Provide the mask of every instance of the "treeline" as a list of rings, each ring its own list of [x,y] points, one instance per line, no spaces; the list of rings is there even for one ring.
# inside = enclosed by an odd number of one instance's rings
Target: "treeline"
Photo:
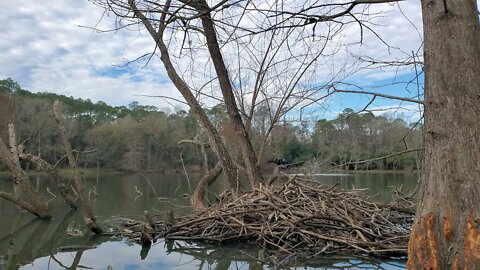
[[[323,169],[334,168],[350,170],[387,170],[418,169],[422,160],[421,151],[414,151],[410,152],[407,150],[419,149],[423,148],[422,130],[423,126],[420,122],[410,124],[399,118],[392,118],[387,115],[381,116],[375,116],[371,112],[363,113],[357,113],[348,107],[333,120],[321,119],[316,121],[312,130],[309,125],[277,125],[272,133],[269,151],[277,163],[292,163],[303,161],[312,160],[317,166],[311,169]],[[400,152],[408,152],[402,155],[392,155]],[[382,159],[376,159],[385,156],[390,156]]]
[[[80,165],[86,167],[101,167],[132,171],[159,171],[169,168],[178,168],[183,165],[188,166],[200,166],[203,161],[199,146],[192,144],[177,144],[183,140],[191,140],[202,136],[201,129],[192,115],[185,111],[166,113],[153,106],[146,106],[133,102],[127,106],[110,106],[102,101],[94,103],[87,99],[77,99],[47,92],[33,93],[23,89],[11,79],[0,80],[0,134],[6,141],[7,123],[12,120],[15,124],[18,141],[22,141],[28,152],[36,154],[53,164],[62,159],[64,152],[58,130],[52,111],[53,100],[59,99],[63,107],[72,148],[85,152],[79,154]],[[392,119],[367,113],[358,114],[347,108],[334,120],[321,119],[313,123],[294,124],[283,121],[276,124],[268,140],[262,162],[273,161],[288,163],[313,159],[328,167],[349,163],[343,169],[394,169],[415,168],[419,157],[411,153],[380,160],[354,165],[355,161],[369,159],[411,148],[421,147],[421,125],[412,127],[400,119]],[[236,145],[234,137],[228,124],[224,106],[218,105],[205,111],[226,141],[228,148],[235,150]],[[252,122],[250,135],[258,152],[269,119],[267,111],[258,110]],[[213,153],[208,149],[209,162],[212,166],[214,161]],[[63,165],[67,162],[59,161]]]

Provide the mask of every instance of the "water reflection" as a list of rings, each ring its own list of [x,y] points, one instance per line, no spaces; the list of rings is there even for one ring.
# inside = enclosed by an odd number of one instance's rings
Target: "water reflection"
[[[180,241],[172,242],[158,242],[148,250],[137,245],[104,236],[100,237],[82,236],[85,231],[80,211],[70,211],[58,194],[54,197],[47,192],[47,188],[56,194],[56,189],[51,181],[38,176],[33,178],[38,191],[48,198],[52,198],[49,204],[53,217],[49,220],[36,219],[29,214],[19,213],[11,203],[0,199],[0,270],[13,269],[170,269],[275,269],[276,264],[293,269],[405,269],[404,261],[374,260],[363,257],[323,258],[315,258],[299,261],[281,254],[264,254],[259,250],[250,246],[202,246]],[[189,192],[188,182],[183,174],[131,175],[116,173],[106,173],[99,176],[86,177],[87,188],[90,192],[90,199],[93,203],[95,212],[100,222],[108,221],[112,216],[123,215],[135,216],[143,214],[144,209],[154,214],[161,214],[169,209],[174,209],[177,215],[185,214],[191,211],[188,205],[188,198],[182,195]],[[341,188],[368,188],[370,193],[386,200],[390,198],[390,192],[394,186],[403,185],[409,189],[413,189],[416,182],[416,175],[388,174],[356,174],[352,176],[323,176],[315,180],[330,186],[338,181]],[[0,190],[11,190],[11,180],[6,176],[0,176]],[[66,252],[73,247],[88,247],[97,247],[93,249],[82,249]],[[190,175],[191,186],[195,186],[197,177]],[[219,191],[224,188],[223,183],[217,183]],[[276,262],[274,257],[287,258]],[[266,266],[259,263],[259,259],[268,263]]]
[[[181,241],[170,242],[166,243],[162,242],[152,246],[148,256],[141,258],[141,247],[124,242],[116,242],[108,241],[99,245],[96,249],[73,252],[57,252],[39,258],[31,263],[21,266],[20,269],[141,269],[214,269],[218,270],[237,269],[337,269],[404,269],[406,261],[389,259],[385,260],[368,258],[360,256],[338,257],[328,257],[297,260],[281,254],[274,254],[283,259],[277,262],[271,255],[269,264],[265,265],[258,261],[258,249],[242,246],[223,246],[219,248],[215,246],[201,246],[191,245]]]
[[[392,192],[396,188],[402,189],[402,191],[407,193],[416,189],[418,174],[413,172],[358,172],[354,174],[332,175],[310,176],[310,179],[329,186],[337,184],[337,188],[348,190],[355,189],[362,189],[374,200],[385,202],[392,200]]]

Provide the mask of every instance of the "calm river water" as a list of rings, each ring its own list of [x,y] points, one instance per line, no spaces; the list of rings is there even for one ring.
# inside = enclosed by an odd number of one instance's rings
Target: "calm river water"
[[[17,269],[177,269],[272,269],[267,266],[258,265],[255,260],[259,251],[250,246],[207,246],[178,241],[170,242],[159,241],[147,252],[138,245],[107,237],[77,236],[85,231],[82,220],[81,213],[69,210],[58,195],[54,197],[57,191],[51,180],[42,176],[30,176],[35,188],[51,200],[49,204],[53,218],[49,220],[39,220],[26,213],[18,213],[14,205],[0,198],[0,270]],[[190,213],[188,194],[198,180],[198,175],[191,174],[188,178],[182,173],[136,175],[113,172],[102,172],[84,178],[93,203],[96,216],[100,222],[106,222],[114,216],[123,215],[131,216],[142,215],[145,209],[154,214],[160,214],[169,209],[173,209],[177,215]],[[326,176],[313,176],[314,179],[328,185],[339,183],[336,187],[346,189],[367,189],[374,199],[383,201],[391,199],[391,190],[396,186],[403,186],[405,190],[413,190],[417,178],[416,174],[386,172],[388,173],[359,173],[348,175]],[[382,259],[349,256],[318,258],[294,262],[292,269],[405,269],[405,261],[401,259]],[[0,175],[0,190],[12,190],[12,183],[8,175]],[[83,251],[71,251],[66,248],[76,245],[96,246],[96,248]],[[216,188],[221,189],[221,182]]]

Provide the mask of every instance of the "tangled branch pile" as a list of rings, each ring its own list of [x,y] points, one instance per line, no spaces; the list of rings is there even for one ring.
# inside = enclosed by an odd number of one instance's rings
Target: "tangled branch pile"
[[[178,218],[173,225],[161,226],[156,222],[154,231],[159,236],[174,240],[188,240],[213,242],[244,241],[261,245],[267,248],[275,248],[288,253],[302,252],[309,254],[348,253],[365,253],[377,255],[406,255],[408,238],[413,220],[413,212],[397,204],[378,204],[368,201],[356,191],[338,191],[332,187],[328,188],[309,182],[293,180],[281,186],[260,187],[228,203],[219,204],[213,207],[196,211],[191,215]],[[134,236],[139,237],[137,232]]]

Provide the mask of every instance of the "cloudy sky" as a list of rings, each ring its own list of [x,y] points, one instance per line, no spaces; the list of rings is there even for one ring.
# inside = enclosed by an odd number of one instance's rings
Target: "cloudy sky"
[[[158,59],[153,59],[146,68],[143,61],[122,67],[125,63],[153,50],[153,44],[149,37],[136,31],[123,31],[104,33],[97,33],[87,27],[96,27],[109,30],[113,24],[113,18],[104,18],[100,21],[103,10],[86,0],[62,0],[40,1],[23,0],[9,1],[0,1],[0,10],[4,13],[0,17],[0,79],[11,78],[19,83],[23,88],[34,92],[47,91],[85,99],[89,98],[94,102],[102,100],[112,105],[126,105],[134,101],[163,108],[169,105],[163,99],[140,96],[147,95],[180,96],[168,79]],[[372,12],[387,11],[386,14],[375,19],[378,26],[376,30],[380,37],[392,46],[391,51],[378,39],[349,50],[355,53],[380,58],[396,59],[404,57],[421,46],[421,18],[419,0],[410,0],[401,3],[399,7],[386,4],[373,7]],[[393,69],[358,72],[351,80],[364,85],[377,87],[377,91],[384,91],[402,96],[415,96],[407,91],[404,86],[382,88],[377,86],[397,80],[406,79],[414,70],[399,72]],[[326,114],[337,112],[343,107],[360,107],[369,101],[367,97],[354,97],[350,95],[342,95],[325,105]],[[352,29],[344,35],[354,40],[359,38],[358,30]],[[392,104],[385,101],[375,103],[378,108],[386,108]],[[371,37],[371,33],[366,33],[365,40]]]

